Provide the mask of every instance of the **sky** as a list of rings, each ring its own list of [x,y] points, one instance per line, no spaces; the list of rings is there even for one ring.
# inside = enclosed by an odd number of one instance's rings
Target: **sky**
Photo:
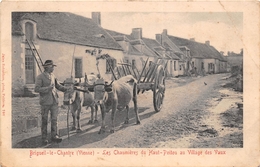
[[[219,51],[224,51],[225,55],[228,51],[232,51],[236,53],[239,53],[243,47],[242,35],[243,35],[243,12],[196,12],[188,13],[190,12],[180,13],[148,13],[120,12],[115,12],[111,13],[101,12],[101,25],[103,28],[119,32],[121,33],[130,34],[133,28],[142,28],[143,37],[155,39],[155,34],[162,33],[163,29],[167,29],[168,35],[170,35],[187,39],[195,38],[195,41],[203,43],[209,39],[211,45],[215,47]],[[76,14],[91,18],[91,13],[89,12],[87,13],[74,13]]]

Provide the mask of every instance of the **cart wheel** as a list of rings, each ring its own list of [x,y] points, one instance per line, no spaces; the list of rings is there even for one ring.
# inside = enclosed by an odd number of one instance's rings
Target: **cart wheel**
[[[153,93],[153,102],[155,111],[158,112],[161,110],[164,98],[165,90],[165,72],[162,66],[158,66],[156,73],[154,84]]]

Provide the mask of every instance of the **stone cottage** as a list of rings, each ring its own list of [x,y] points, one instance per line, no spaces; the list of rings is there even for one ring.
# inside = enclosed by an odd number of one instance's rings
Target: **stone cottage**
[[[23,95],[34,87],[35,80],[40,71],[35,60],[34,55],[27,42],[27,40],[31,42],[35,45],[35,49],[39,54],[43,62],[48,59],[52,59],[57,66],[54,72],[59,81],[61,82],[70,77],[79,78],[83,77],[85,74],[89,74],[93,72],[97,74],[98,72],[96,56],[104,54],[109,55],[109,59],[100,59],[98,63],[100,75],[106,79],[111,79],[111,72],[108,63],[114,67],[119,60],[123,59],[124,53],[121,47],[101,26],[100,13],[92,13],[92,18],[87,18],[70,13],[60,12],[13,12],[12,15],[12,89],[13,95]]]

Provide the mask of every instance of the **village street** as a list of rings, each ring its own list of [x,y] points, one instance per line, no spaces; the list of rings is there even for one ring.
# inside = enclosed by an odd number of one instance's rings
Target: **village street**
[[[232,89],[223,87],[228,81],[229,74],[216,74],[202,77],[183,77],[167,79],[166,84],[166,92],[163,107],[161,111],[156,113],[153,107],[153,98],[152,91],[148,91],[143,94],[138,95],[138,103],[141,125],[135,125],[135,115],[133,109],[133,104],[131,103],[129,115],[130,115],[129,125],[124,125],[125,111],[117,112],[116,117],[116,124],[115,133],[109,133],[110,125],[110,116],[111,112],[106,115],[107,131],[102,134],[98,134],[100,127],[101,120],[100,111],[98,111],[98,117],[99,123],[89,125],[87,123],[90,117],[90,109],[86,110],[84,108],[81,117],[82,133],[77,133],[74,131],[70,131],[70,136],[68,140],[66,118],[67,110],[61,108],[59,119],[60,134],[63,140],[60,144],[51,144],[46,147],[59,148],[111,148],[113,147],[126,148],[204,148],[223,147],[228,148],[239,147],[243,147],[243,110],[237,108],[237,103],[242,103],[242,93],[231,90]],[[15,134],[13,134],[13,147],[20,148],[40,147],[40,127],[33,130]],[[70,115],[70,122],[73,120]],[[63,96],[59,96],[61,101]]]

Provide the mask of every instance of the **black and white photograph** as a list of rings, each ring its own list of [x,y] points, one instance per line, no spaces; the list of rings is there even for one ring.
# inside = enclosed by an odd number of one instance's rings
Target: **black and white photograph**
[[[249,31],[246,23],[248,17],[242,10],[194,11],[169,10],[144,10],[107,11],[97,8],[89,8],[85,11],[81,10],[10,10],[8,16],[10,21],[9,34],[11,44],[9,54],[1,53],[1,82],[1,116],[4,120],[7,113],[10,117],[8,131],[10,135],[10,149],[14,151],[26,151],[27,158],[35,160],[39,157],[57,156],[71,158],[89,157],[108,158],[110,166],[122,166],[121,162],[116,164],[113,159],[131,157],[131,162],[136,156],[140,161],[144,156],[154,160],[159,156],[161,161],[165,157],[172,164],[170,160],[176,156],[186,158],[217,156],[217,160],[225,156],[233,157],[229,151],[249,149],[248,128],[259,128],[259,123],[253,122],[247,125],[249,112],[257,115],[249,117],[259,119],[259,112],[255,111],[254,103],[250,104],[250,93],[254,102],[258,98],[259,92],[250,92],[259,88],[259,79],[252,76],[259,76],[258,71],[251,71],[249,62],[254,70],[260,67],[256,55],[249,56],[251,49],[248,43],[249,36],[245,37],[245,31]],[[252,164],[256,163],[257,154],[253,151]],[[146,166],[148,162],[144,161],[138,165]],[[136,166],[135,161],[125,165]],[[3,62],[10,60],[10,67]],[[92,166],[81,161],[80,165]],[[103,164],[96,161],[94,167]],[[5,82],[8,77],[11,82]],[[10,104],[10,110],[5,108]],[[160,166],[157,161],[154,166]],[[5,129],[2,123],[1,130]],[[227,164],[232,165],[235,161]]]

